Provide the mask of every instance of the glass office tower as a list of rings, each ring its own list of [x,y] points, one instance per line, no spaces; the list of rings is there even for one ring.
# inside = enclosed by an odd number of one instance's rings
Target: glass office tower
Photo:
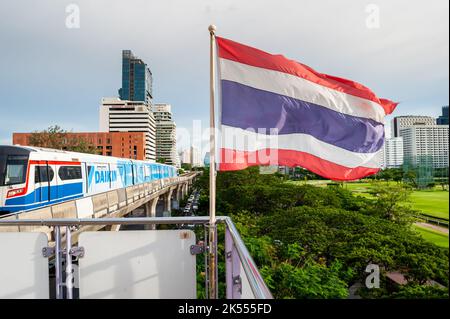
[[[443,106],[442,109],[442,115],[437,118],[437,124],[440,125],[448,125],[449,123],[449,106]]]
[[[148,105],[151,105],[152,99],[152,74],[146,63],[137,57],[129,50],[122,50],[122,88],[119,89],[119,95],[121,100],[137,101],[141,101]]]

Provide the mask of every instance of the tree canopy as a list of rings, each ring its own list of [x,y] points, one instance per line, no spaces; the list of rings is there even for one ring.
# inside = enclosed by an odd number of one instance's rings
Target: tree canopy
[[[43,147],[47,148],[64,150],[76,152],[85,153],[95,154],[96,150],[94,146],[86,140],[84,138],[72,136],[68,132],[57,125],[54,125],[45,130],[41,131],[36,131],[31,134],[29,140],[29,145],[32,146]]]
[[[359,295],[369,298],[448,298],[449,250],[425,241],[411,226],[411,209],[404,205],[399,205],[399,201],[409,198],[409,190],[401,185],[374,184],[372,191],[374,199],[362,198],[341,187],[319,187],[286,183],[277,175],[259,174],[258,168],[250,168],[242,171],[230,172],[219,172],[217,176],[217,214],[231,216],[270,289],[276,298],[347,298],[350,285],[364,282],[368,274],[364,271],[369,264],[376,264],[381,268],[380,289],[360,288]],[[206,215],[208,210],[209,175],[206,171],[197,181],[196,187],[202,189],[199,210]],[[399,271],[408,279],[408,286],[388,286],[386,275],[388,271]],[[427,285],[430,280],[441,283],[446,289]]]

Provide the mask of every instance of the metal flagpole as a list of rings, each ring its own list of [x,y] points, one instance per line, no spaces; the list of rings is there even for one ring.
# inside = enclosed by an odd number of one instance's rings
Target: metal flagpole
[[[215,203],[216,196],[215,155],[215,110],[214,106],[215,98],[215,64],[214,60],[215,36],[216,26],[211,24],[208,28],[210,35],[210,194],[209,199],[210,203],[209,212],[210,210],[209,229],[209,267],[208,271],[209,283],[209,299],[218,299],[217,278],[217,235],[216,226]]]

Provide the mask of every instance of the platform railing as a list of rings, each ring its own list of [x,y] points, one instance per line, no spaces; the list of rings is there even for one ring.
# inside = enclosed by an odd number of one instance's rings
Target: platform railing
[[[115,225],[201,225],[208,227],[209,217],[143,217],[139,218],[97,218],[75,219],[44,219],[0,220],[0,227],[5,226],[42,226],[53,227],[55,247],[46,253],[55,257],[55,286],[57,299],[73,299],[73,286],[64,284],[63,279],[72,273],[72,256],[80,256],[84,254],[83,247],[72,246],[72,232],[82,226],[104,225],[102,226]],[[255,263],[231,219],[225,216],[219,216],[216,223],[225,225],[225,254],[226,276],[226,299],[233,299],[247,298],[252,299],[272,299],[272,295],[259,272]],[[203,246],[203,252],[209,248]],[[66,263],[63,268],[63,259]],[[205,254],[206,259],[210,254]],[[202,250],[202,246],[196,247]],[[207,259],[204,265],[208,265]],[[65,287],[67,293],[63,293]],[[154,233],[154,230],[147,230]]]
[[[188,183],[196,176],[196,172],[176,177],[158,180],[138,185],[134,185],[71,200],[25,211],[0,215],[0,220],[50,219],[67,218],[99,218],[122,217],[128,214],[133,210],[143,205],[147,202],[184,183]],[[13,226],[6,231],[13,231],[15,227],[17,231],[41,231],[46,233],[50,241],[54,232],[49,228],[41,226],[38,230],[36,226],[23,226]],[[5,228],[0,228],[0,232],[5,230]]]

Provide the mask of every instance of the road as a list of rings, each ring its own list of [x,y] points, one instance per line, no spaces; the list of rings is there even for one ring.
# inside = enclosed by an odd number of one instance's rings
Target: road
[[[449,234],[449,229],[444,227],[439,226],[427,223],[422,222],[418,222],[414,224],[416,224],[425,228],[427,228],[435,230],[444,234]]]
[[[163,217],[164,205],[164,203],[162,199],[160,199],[157,204],[156,209],[156,217]],[[135,210],[130,214],[126,217],[134,218],[132,217],[146,217],[145,213],[143,208],[139,208]],[[144,230],[145,225],[123,225],[120,230]]]

